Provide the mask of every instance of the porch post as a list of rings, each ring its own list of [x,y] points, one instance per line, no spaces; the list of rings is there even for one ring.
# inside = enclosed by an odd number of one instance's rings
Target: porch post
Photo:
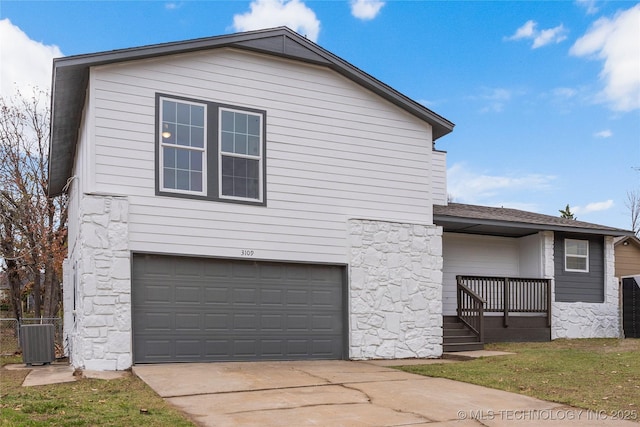
[[[462,297],[462,292],[459,286],[461,282],[461,278],[460,276],[456,276],[456,281],[458,286],[456,287],[457,297],[457,315],[459,319],[462,317],[461,303]]]
[[[510,295],[510,291],[509,289],[510,285],[510,281],[508,277],[504,278],[503,301],[503,315],[504,327],[508,327],[508,319]]]
[[[552,316],[551,309],[552,311],[552,305],[551,284],[551,279],[546,279],[546,286],[547,314],[547,325],[550,329],[551,326]]]

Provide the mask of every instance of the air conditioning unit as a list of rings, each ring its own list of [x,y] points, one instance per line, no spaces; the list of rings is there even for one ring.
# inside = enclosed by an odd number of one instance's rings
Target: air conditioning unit
[[[23,361],[28,367],[35,363],[49,364],[55,360],[55,352],[54,343],[55,329],[53,324],[34,324],[32,325],[22,325],[20,329],[20,339],[22,350]]]

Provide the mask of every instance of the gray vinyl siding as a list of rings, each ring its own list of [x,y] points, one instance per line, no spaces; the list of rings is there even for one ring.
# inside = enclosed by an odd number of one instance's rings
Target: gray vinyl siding
[[[555,302],[579,302],[600,303],[604,302],[604,239],[600,236],[593,236],[569,234],[556,232],[554,244],[555,282]],[[589,273],[565,271],[565,239],[570,239],[585,240],[589,240]]]
[[[95,119],[94,152],[91,163],[95,179],[92,192],[129,195],[129,244],[132,251],[231,257],[240,256],[242,249],[254,250],[255,258],[261,259],[348,263],[346,223],[349,218],[367,218],[414,223],[432,224],[432,151],[431,126],[331,70],[298,62],[229,49],[209,51],[93,68],[90,79],[91,116]],[[266,164],[267,206],[251,206],[155,195],[155,95],[159,93],[266,111]],[[444,167],[440,166],[436,174],[445,175]],[[437,181],[445,183],[443,175]]]

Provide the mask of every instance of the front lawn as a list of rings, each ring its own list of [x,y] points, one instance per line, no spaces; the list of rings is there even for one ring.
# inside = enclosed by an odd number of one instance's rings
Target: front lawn
[[[486,345],[485,349],[518,353],[514,355],[482,358],[461,363],[409,366],[400,367],[405,371],[428,376],[447,378],[522,394],[546,400],[610,414],[626,414],[625,419],[640,421],[640,339],[582,339],[578,340],[560,340],[542,343],[506,343]]]
[[[81,379],[75,382],[57,384],[44,386],[22,387],[22,383],[29,370],[8,370],[0,367],[0,426],[136,426],[194,426],[189,420],[165,402],[142,381],[133,375],[128,375],[124,378],[111,380]],[[22,363],[14,358],[0,358],[0,366],[9,363]]]

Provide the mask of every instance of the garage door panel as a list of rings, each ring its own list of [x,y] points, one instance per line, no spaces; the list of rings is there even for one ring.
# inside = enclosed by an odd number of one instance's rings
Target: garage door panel
[[[336,300],[337,296],[336,297],[336,292],[329,290],[320,290],[316,291],[311,291],[311,304],[317,307],[331,307]]]
[[[329,332],[333,331],[335,326],[333,317],[328,315],[313,315],[312,318],[312,322],[311,327],[313,331],[320,331]]]
[[[201,295],[202,286],[199,287],[193,286],[176,285],[175,290],[175,294],[174,301],[177,303],[186,303],[199,304],[202,300],[202,293]]]
[[[200,358],[201,354],[201,348],[202,348],[200,339],[175,339],[175,357],[180,358],[191,360]]]
[[[250,332],[254,333],[258,332],[258,320],[256,314],[235,314],[233,320],[234,320],[233,325],[234,330],[240,332]]]
[[[289,289],[286,293],[286,305],[290,307],[299,306],[308,306],[309,304],[308,290],[302,289]]]
[[[239,305],[252,305],[254,306],[258,304],[258,291],[253,288],[248,288],[239,288],[233,289],[233,298],[232,303]]]
[[[231,273],[232,265],[227,263],[208,263],[204,262],[202,272],[204,278],[214,278],[230,277]]]
[[[285,268],[281,264],[266,264],[261,268],[259,273],[261,280],[266,282],[281,281],[285,277],[284,272]]]
[[[335,350],[335,343],[331,340],[314,340],[312,343],[313,349],[313,353],[318,354],[324,355],[328,355],[332,354]]]
[[[150,284],[141,288],[144,290],[146,299],[149,303],[165,303],[169,302],[173,300],[173,290],[169,284],[164,285],[160,284]]]
[[[230,303],[230,296],[231,292],[228,287],[224,286],[225,287],[215,288],[207,287],[204,289],[203,302],[205,304],[225,304],[225,305]]]
[[[260,302],[263,306],[266,305],[272,305],[281,306],[285,303],[284,297],[284,293],[282,289],[260,289]]]
[[[284,348],[285,340],[278,339],[268,340],[266,339],[261,341],[262,349],[261,353],[266,357],[275,358],[283,357],[285,354]]]
[[[247,279],[258,279],[258,267],[256,263],[234,263],[232,265],[231,274],[233,278],[240,279],[244,278]]]
[[[286,314],[286,330],[290,332],[298,332],[298,333],[306,331],[309,329],[308,314]]]
[[[204,350],[205,348],[204,358],[207,360],[229,360],[232,356],[229,350],[231,347],[231,340],[225,340],[217,339],[213,340],[209,339],[204,341]]]
[[[285,319],[283,314],[262,314],[260,320],[261,327],[261,331],[269,333],[276,331],[280,331],[283,330],[285,323]]]
[[[173,317],[172,313],[160,312],[137,311],[134,316],[134,320],[141,330],[152,331],[156,332],[160,331],[166,333],[174,329],[173,321]]]
[[[342,293],[343,268],[334,266],[254,262],[135,254],[134,258],[133,281],[134,357],[135,363],[152,363],[176,361],[271,360],[321,358],[342,359],[344,333]],[[160,275],[154,268],[161,268]]]
[[[215,332],[218,331],[225,331],[230,329],[232,325],[231,313],[205,313],[205,322],[204,327],[205,331]]]
[[[144,263],[139,262],[133,264],[132,272],[134,276],[139,277],[147,277],[152,278],[172,276],[174,275],[174,266],[171,264],[159,262],[156,260],[147,258]]]
[[[174,263],[174,273],[176,276],[188,278],[191,277],[201,277],[203,274],[203,264],[200,259],[194,258],[184,258],[178,263]]]
[[[258,339],[236,339],[234,342],[234,356],[240,357],[244,357],[257,358],[259,354],[258,349]]]
[[[175,320],[175,328],[177,332],[198,331],[202,330],[201,321],[202,314],[184,313],[177,313],[174,318]]]
[[[307,354],[309,354],[308,340],[304,339],[293,339],[288,341],[286,344],[286,353],[294,357],[303,357]]]
[[[134,352],[136,350],[144,353],[145,356],[159,360],[170,360],[173,355],[172,349],[174,345],[173,341],[168,339],[150,339],[146,341],[145,345],[134,348]]]

